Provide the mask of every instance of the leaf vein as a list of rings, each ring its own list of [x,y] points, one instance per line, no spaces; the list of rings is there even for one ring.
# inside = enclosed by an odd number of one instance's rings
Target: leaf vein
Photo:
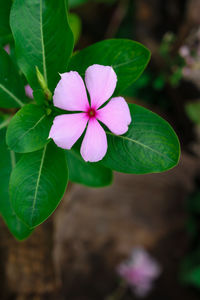
[[[47,146],[45,146],[43,151],[40,165],[39,169],[38,176],[36,183],[35,191],[34,195],[32,208],[31,211],[32,211],[31,216],[31,221],[33,217],[33,213],[35,208],[37,197],[38,191],[40,180],[41,175],[44,162],[46,150]]]
[[[46,64],[45,55],[44,37],[43,30],[43,23],[42,8],[42,0],[40,0],[40,28],[41,40],[42,52],[43,68],[44,78],[46,82],[47,86],[48,85],[47,74]]]
[[[106,131],[106,133],[110,135],[118,138],[122,138],[123,140],[127,140],[139,145],[140,146],[145,148],[165,158],[174,163],[174,161],[169,157],[160,152],[159,152],[156,150],[152,148],[147,145],[144,144],[140,142],[130,138],[126,136],[114,135],[113,133]]]
[[[46,115],[44,114],[34,125],[34,126],[30,128],[21,135],[12,146],[13,147],[15,147],[16,144],[19,143],[20,140],[24,138],[23,137],[29,133],[30,131],[35,129],[40,122],[44,119]]]
[[[23,103],[11,92],[4,86],[1,84],[0,83],[0,88],[11,97],[14,101],[20,105],[20,107],[23,107],[24,105],[24,103]]]

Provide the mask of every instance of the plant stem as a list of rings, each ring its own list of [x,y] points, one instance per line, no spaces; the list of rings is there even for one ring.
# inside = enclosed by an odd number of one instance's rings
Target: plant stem
[[[9,123],[12,117],[10,115],[8,118],[3,121],[0,125],[0,130],[8,126]]]

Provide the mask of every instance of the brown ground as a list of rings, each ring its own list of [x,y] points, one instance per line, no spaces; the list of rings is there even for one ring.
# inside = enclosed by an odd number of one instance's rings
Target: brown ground
[[[124,258],[128,257],[133,247],[139,245],[143,245],[158,259],[162,266],[163,273],[149,299],[156,300],[174,299],[193,300],[199,299],[192,291],[182,287],[178,282],[177,276],[180,262],[187,249],[187,238],[185,228],[186,217],[184,211],[184,202],[188,194],[192,190],[194,176],[199,166],[197,160],[183,153],[180,165],[173,170],[162,174],[142,175],[134,175],[116,174],[113,186],[101,189],[93,189],[77,185],[71,187],[54,215],[46,223],[39,227],[27,241],[21,243],[17,242],[9,235],[5,227],[1,222],[0,259],[1,268],[0,281],[0,299],[15,299],[19,300],[38,299],[102,300],[118,286],[118,280],[115,270],[117,264]],[[123,298],[124,300],[133,299],[128,292]]]

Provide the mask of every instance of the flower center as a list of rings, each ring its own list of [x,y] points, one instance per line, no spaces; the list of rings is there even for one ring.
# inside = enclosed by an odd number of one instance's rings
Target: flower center
[[[90,118],[94,118],[96,115],[96,110],[95,109],[90,107],[87,112],[88,117]]]

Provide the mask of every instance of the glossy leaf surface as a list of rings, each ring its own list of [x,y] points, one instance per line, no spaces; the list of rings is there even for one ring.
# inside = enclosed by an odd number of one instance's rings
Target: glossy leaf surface
[[[97,163],[91,163],[85,162],[79,153],[75,150],[67,150],[66,153],[69,171],[69,180],[73,182],[79,183],[87,186],[94,187],[101,187],[106,186],[112,183],[112,171],[109,169],[102,166],[101,164]]]
[[[66,161],[65,152],[57,147],[52,141],[41,150],[23,155],[15,167],[11,175],[10,184],[10,195],[13,208],[17,215],[28,227],[32,228],[38,225],[47,219],[57,207],[65,191],[68,179],[68,170]]]
[[[6,144],[5,139],[6,128],[3,128],[1,129],[0,130],[0,151],[1,155],[0,166],[0,213],[2,216],[10,231],[17,239],[22,240],[26,238],[30,235],[32,231],[18,218],[13,209],[9,198],[9,180],[11,172],[15,165],[16,161],[16,155],[13,151],[9,151]],[[3,123],[2,121],[0,124],[0,128]]]
[[[80,75],[84,77],[85,72],[88,67],[93,64],[108,65],[112,66],[116,72],[118,81],[116,89],[115,94],[119,94],[135,81],[142,73],[146,67],[148,63],[150,58],[150,54],[149,50],[139,43],[130,40],[122,39],[113,39],[109,40],[105,40],[97,43],[84,49],[77,53],[71,58],[68,69],[78,71]]]
[[[9,148],[16,152],[22,153],[31,152],[38,150],[44,147],[44,145],[48,143],[48,139],[50,128],[52,124],[52,117],[46,115],[46,111],[42,107],[32,104],[28,104],[18,111],[12,119],[9,125],[6,136],[6,140]]]
[[[73,36],[68,23],[67,12],[67,7],[66,0],[48,1],[50,0],[15,0],[11,12],[11,27],[15,41],[16,49],[16,54],[19,65],[26,77],[29,83],[34,90],[39,87],[39,86],[35,71],[36,65],[42,74],[49,88],[53,91],[59,79],[59,73],[66,71],[67,64],[72,52],[73,46]]]
[[[23,83],[21,79],[15,66],[10,57],[6,52],[6,51],[1,48],[0,49],[0,107],[5,108],[18,108],[23,106],[24,105],[25,93]]]
[[[172,127],[163,119],[154,113],[138,105],[130,104],[129,106],[132,118],[132,122],[129,126],[129,130],[123,135],[117,136],[108,131],[106,131],[108,139],[108,150],[105,158],[101,161],[105,166],[117,171],[127,173],[141,174],[162,172],[170,169],[178,164],[180,153],[180,147],[178,139]]]

